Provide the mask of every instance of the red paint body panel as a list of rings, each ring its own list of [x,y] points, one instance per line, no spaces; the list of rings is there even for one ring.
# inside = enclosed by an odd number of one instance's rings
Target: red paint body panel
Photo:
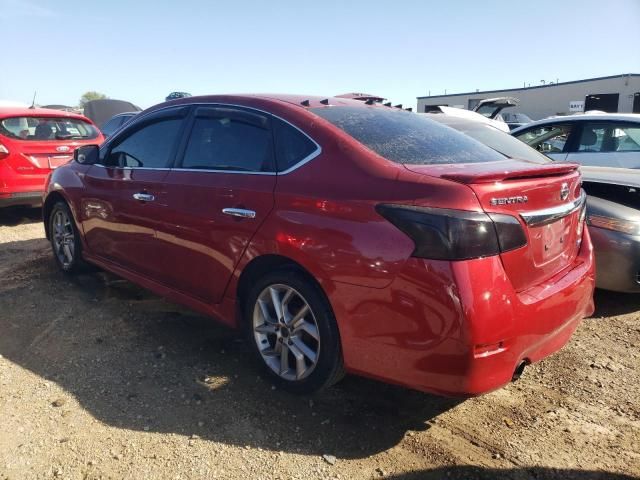
[[[531,178],[533,168],[512,160],[500,166],[407,167],[384,160],[337,128],[300,106],[303,97],[228,96],[183,98],[164,105],[225,103],[268,111],[306,132],[323,149],[316,158],[285,175],[243,175],[170,169],[151,171],[70,164],[54,171],[47,186],[48,194],[59,193],[70,203],[78,224],[82,225],[86,259],[158,293],[236,327],[239,278],[254,259],[273,254],[297,263],[318,281],[333,308],[339,328],[346,369],[351,372],[427,391],[450,395],[476,395],[505,385],[520,362],[534,362],[554,352],[567,342],[581,318],[593,312],[594,265],[590,237],[585,229],[579,247],[575,232],[577,219],[568,217],[565,234],[572,247],[560,247],[536,238],[537,231],[527,229],[528,246],[498,255],[462,261],[430,260],[412,257],[414,241],[375,211],[376,204],[387,203],[508,214],[519,218],[520,212],[559,204],[554,196],[560,181],[571,184],[570,201],[579,193],[579,174],[571,167],[560,168],[549,177],[540,169],[541,178]],[[523,191],[531,198],[527,205],[492,206],[490,199]],[[222,207],[254,209],[255,219],[239,219],[221,214]],[[561,253],[544,263],[537,260],[535,248],[549,244]],[[129,200],[132,194],[143,190],[157,197],[153,205]],[[526,178],[496,177],[498,171],[517,172],[526,169]],[[331,99],[332,104],[358,106],[363,103],[347,99]],[[320,97],[308,99],[311,107],[321,106]]]
[[[98,137],[87,140],[23,140],[3,135],[0,131],[0,144],[9,152],[8,156],[3,156],[0,151],[0,207],[4,204],[31,204],[40,203],[45,187],[46,178],[52,170],[72,161],[74,149],[83,145],[100,143],[105,139],[98,130]],[[0,110],[0,121],[11,117],[48,117],[76,119],[95,126],[89,119],[81,115],[55,110],[35,108],[34,109],[13,107],[9,108],[3,107]]]

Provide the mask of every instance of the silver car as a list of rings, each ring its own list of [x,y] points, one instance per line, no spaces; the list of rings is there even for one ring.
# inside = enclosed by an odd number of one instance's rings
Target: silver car
[[[558,117],[533,122],[512,131],[512,135],[555,161],[568,161],[583,165],[626,168],[640,168],[640,114],[613,114],[599,113]]]
[[[603,289],[624,292],[640,292],[640,170],[598,167],[581,167],[584,189],[588,195],[587,202],[587,220],[594,248],[596,263],[596,286]],[[430,118],[460,131],[505,155],[538,163],[551,162],[548,158],[509,135],[487,124],[467,119],[434,113],[427,114]]]

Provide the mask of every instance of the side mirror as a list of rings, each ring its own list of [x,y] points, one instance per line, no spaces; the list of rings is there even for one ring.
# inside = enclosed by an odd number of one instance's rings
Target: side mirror
[[[85,165],[93,165],[99,162],[99,149],[98,145],[86,145],[78,148],[74,151],[74,159],[77,163]]]

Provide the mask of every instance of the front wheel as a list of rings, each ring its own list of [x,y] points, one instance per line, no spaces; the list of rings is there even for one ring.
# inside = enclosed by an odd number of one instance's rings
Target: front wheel
[[[76,273],[84,264],[81,257],[81,252],[82,246],[80,241],[79,234],[69,207],[65,202],[60,201],[55,204],[51,211],[48,222],[49,236],[55,260],[59,268],[66,273]]]
[[[318,391],[340,380],[344,374],[340,340],[337,326],[331,307],[319,287],[295,270],[281,270],[266,275],[257,281],[249,293],[245,307],[245,323],[249,328],[250,341],[259,361],[273,381],[282,388],[295,393],[310,393]]]

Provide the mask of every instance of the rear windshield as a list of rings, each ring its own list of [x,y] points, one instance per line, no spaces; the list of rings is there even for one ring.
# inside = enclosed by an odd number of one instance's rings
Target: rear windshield
[[[453,128],[466,134],[473,138],[508,157],[525,160],[536,163],[548,163],[552,161],[543,154],[532,148],[523,142],[508,134],[499,130],[492,126],[484,123],[471,121],[465,122],[461,122],[453,120],[449,123],[447,118],[442,118],[442,123],[446,124]]]
[[[403,164],[433,164],[474,163],[503,160],[505,159],[497,152],[458,132],[417,114],[388,107],[325,107],[312,109],[313,112],[337,126],[358,141],[386,159]]]
[[[82,120],[73,118],[55,117],[13,117],[0,120],[0,134],[16,139],[41,141],[48,140],[92,139],[98,137],[98,130],[92,125]]]

